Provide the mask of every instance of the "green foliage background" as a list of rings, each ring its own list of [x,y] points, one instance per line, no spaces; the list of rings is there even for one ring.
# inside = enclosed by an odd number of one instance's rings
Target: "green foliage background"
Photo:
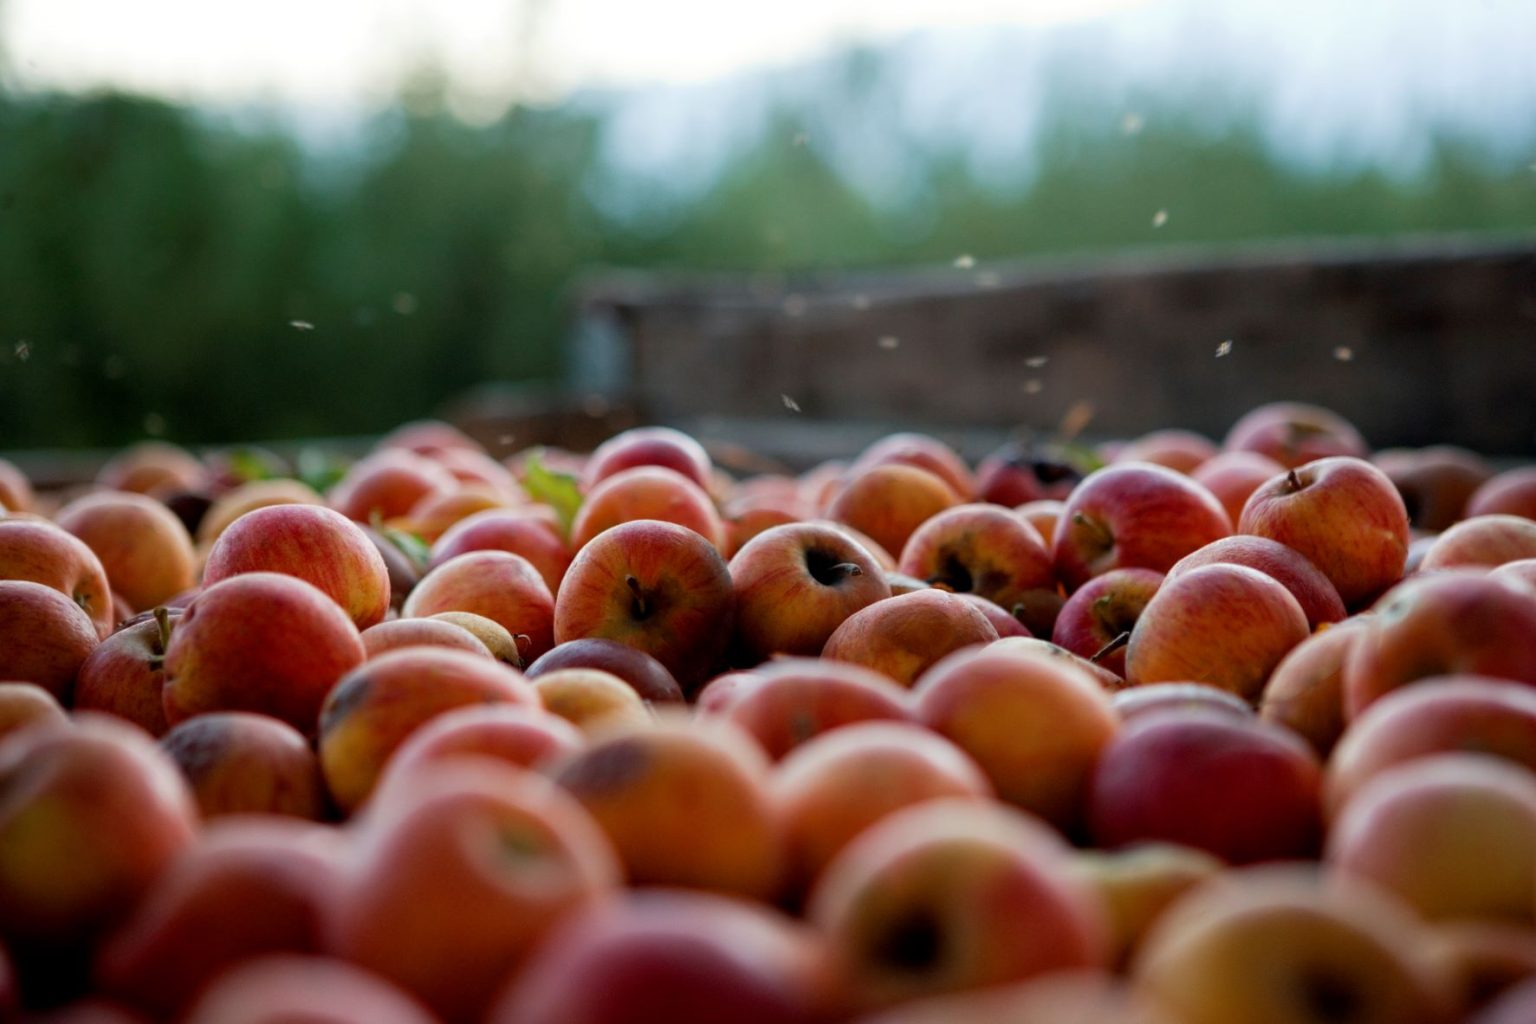
[[[1105,106],[1058,96],[1035,142],[1035,170],[1014,189],[980,180],[960,153],[904,144],[916,184],[902,203],[877,203],[841,176],[815,137],[807,111],[787,105],[704,193],[638,218],[607,213],[601,189],[631,189],[626,205],[646,209],[644,185],[616,180],[599,158],[605,115],[589,106],[515,108],[494,124],[474,127],[455,118],[430,86],[370,122],[355,146],[307,149],[279,122],[251,125],[131,95],[0,94],[0,448],[120,444],[154,431],[187,443],[370,433],[433,410],[451,396],[486,380],[559,381],[574,277],[595,267],[785,270],[949,262],[962,252],[984,260],[1175,242],[1229,243],[1282,237],[1536,228],[1536,176],[1528,166],[1493,160],[1448,130],[1439,132],[1431,160],[1409,178],[1361,167],[1308,168],[1286,158],[1239,107],[1218,118],[1186,101],[1144,104],[1146,128],[1132,136]],[[1171,210],[1166,227],[1152,228],[1154,210]]]

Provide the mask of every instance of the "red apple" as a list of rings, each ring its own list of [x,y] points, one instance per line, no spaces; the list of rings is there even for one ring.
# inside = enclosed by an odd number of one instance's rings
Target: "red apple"
[[[401,612],[406,617],[426,617],[446,611],[470,612],[492,620],[518,638],[518,648],[525,663],[541,656],[553,646],[555,601],[541,575],[525,558],[504,551],[480,550],[457,556],[429,571],[412,590]]]
[[[1343,688],[1343,667],[1351,647],[1368,629],[1368,618],[1358,616],[1314,634],[1292,649],[1275,668],[1266,684],[1260,701],[1259,714],[1265,720],[1287,727],[1308,740],[1320,757],[1326,758],[1346,728]]]
[[[849,617],[830,635],[821,655],[825,658],[862,665],[880,672],[904,686],[911,686],[917,677],[945,655],[973,644],[984,644],[998,639],[997,632],[982,614],[954,595],[935,590],[923,590],[882,600]]]
[[[687,693],[699,687],[721,660],[730,638],[734,611],[732,582],[728,567],[714,546],[694,531],[670,523],[642,520],[619,525],[594,538],[578,553],[566,575],[555,603],[554,638],[559,643],[592,636],[623,642],[653,656],[670,671]]]
[[[351,519],[365,523],[406,515],[421,498],[430,493],[457,490],[457,483],[453,475],[432,460],[402,449],[383,449],[354,463],[328,496],[330,506]]]
[[[571,546],[578,551],[594,537],[613,526],[637,520],[654,520],[675,523],[696,531],[719,550],[726,548],[725,526],[708,493],[682,474],[663,467],[642,466],[615,472],[594,485],[581,505],[571,526]]]
[[[1181,429],[1162,429],[1153,431],[1127,443],[1114,454],[1113,462],[1148,462],[1165,466],[1188,476],[1219,452],[1217,445],[1207,437],[1192,431]]]
[[[1089,475],[1069,496],[1055,540],[1054,555],[1058,578],[1072,592],[1093,577],[1118,568],[1143,568],[1164,573],[1184,555],[1233,532],[1225,511],[1208,491],[1171,469],[1146,463],[1126,463],[1105,467]]]
[[[666,667],[647,653],[617,641],[594,637],[566,641],[556,646],[539,658],[524,671],[528,679],[534,680],[545,673],[572,668],[589,668],[607,672],[626,682],[644,701],[656,703],[682,703],[685,699],[678,683]]]
[[[1010,507],[1042,499],[1064,500],[1086,474],[1067,453],[1048,446],[1010,442],[984,458],[977,467],[976,482],[977,495],[981,500]]]
[[[997,632],[1000,638],[1014,637],[1025,638],[1034,636],[1030,630],[1013,615],[992,601],[973,593],[957,593],[953,595],[982,613]]]
[[[145,441],[132,446],[115,455],[102,466],[96,477],[96,482],[107,489],[157,495],[186,491],[205,490],[209,482],[207,470],[193,455],[177,445],[158,441]]]
[[[1171,580],[1196,567],[1213,564],[1242,565],[1259,571],[1281,583],[1297,600],[1306,615],[1309,627],[1316,628],[1319,624],[1338,622],[1346,617],[1346,610],[1337,590],[1327,577],[1303,555],[1280,542],[1257,536],[1235,535],[1212,543],[1186,556],[1173,566],[1166,575]]]
[[[753,736],[771,758],[779,759],[798,746],[823,733],[855,723],[880,720],[911,721],[904,691],[880,673],[851,664],[819,658],[779,658],[761,665],[733,699],[725,701],[713,682],[704,692],[714,698],[706,705],[702,695],[696,709],[700,715],[719,714]]]
[[[562,538],[558,528],[540,516],[523,509],[488,509],[468,516],[449,527],[432,546],[430,567],[435,567],[458,555],[478,550],[501,550],[524,557],[538,570],[552,593],[556,593],[572,557],[571,549]]]
[[[1517,515],[1530,519],[1536,519],[1536,466],[1521,466],[1501,473],[1485,481],[1468,500],[1465,512],[1467,517],[1495,514]]]
[[[29,581],[51,587],[75,602],[94,623],[100,639],[109,634],[115,625],[115,614],[107,575],[98,557],[84,542],[52,523],[32,519],[0,518],[0,580]]]
[[[1081,586],[1064,604],[1056,620],[1051,636],[1054,643],[1080,656],[1091,660],[1123,678],[1126,674],[1124,647],[1142,612],[1163,581],[1163,574],[1147,569],[1117,569],[1098,576]]]
[[[56,589],[28,581],[0,579],[0,679],[37,684],[62,702],[68,702],[82,665],[98,643],[97,627],[80,607]]]
[[[161,748],[172,758],[188,781],[203,818],[247,814],[285,815],[319,821],[327,816],[328,806],[319,764],[305,736],[291,726],[268,716],[244,712],[218,712],[194,716],[171,729],[160,740]]]
[[[1403,577],[1410,537],[1407,513],[1399,493],[1384,473],[1361,458],[1339,457],[1308,462],[1261,486],[1248,500],[1238,524],[1238,532],[1266,537],[1297,550],[1326,575],[1347,607],[1358,609]]]
[[[483,452],[480,444],[453,424],[441,420],[426,419],[407,422],[396,427],[383,436],[375,446],[376,450],[393,449],[403,449],[419,455],[437,458],[453,452],[466,451],[476,453]]]
[[[708,453],[695,439],[680,431],[665,427],[653,426],[630,429],[611,437],[596,448],[587,460],[583,476],[584,486],[589,489],[608,477],[627,469],[643,466],[659,466],[678,472],[706,491],[710,487],[712,466]]]
[[[882,547],[891,552],[900,552],[916,529],[934,515],[962,502],[951,487],[935,474],[914,466],[893,462],[870,466],[851,477],[827,508],[827,517],[867,534]]]
[[[1061,606],[1052,556],[1037,531],[1012,512],[999,506],[978,503],[952,507],[931,517],[912,534],[902,551],[898,571],[957,593],[973,593],[991,601],[1018,617],[1032,633],[1047,634]]]
[[[749,541],[729,564],[735,598],[737,639],[744,653],[757,661],[773,654],[818,655],[828,638],[850,615],[891,595],[878,563],[867,552],[838,529],[814,522],[775,526]]]
[[[1135,686],[1115,692],[1111,698],[1111,705],[1123,724],[1152,714],[1171,711],[1207,710],[1231,715],[1245,722],[1255,717],[1254,709],[1245,699],[1227,690],[1203,683],[1164,682]]]
[[[1234,524],[1238,522],[1243,507],[1252,492],[1272,478],[1285,472],[1285,467],[1270,457],[1249,451],[1227,451],[1215,455],[1190,473],[1192,479],[1208,489],[1218,500]]]
[[[1420,564],[1422,572],[1462,567],[1496,567],[1509,562],[1536,558],[1536,520],[1502,513],[1472,517],[1459,522],[1442,533],[1430,544]]]
[[[197,540],[200,547],[212,544],[232,522],[249,512],[265,507],[284,504],[302,504],[323,505],[323,500],[315,490],[298,480],[285,479],[252,480],[225,493],[215,500],[206,511],[197,527]]]
[[[331,509],[307,504],[282,504],[254,510],[237,519],[213,542],[202,577],[206,587],[245,572],[281,572],[309,582],[335,600],[361,631],[383,620],[389,606],[391,590],[388,570],[382,556],[365,532],[355,523]]]
[[[172,631],[183,614],[181,609],[163,608],[123,627],[94,648],[81,666],[75,684],[73,705],[76,710],[92,710],[111,714],[140,726],[151,735],[159,737],[169,729],[163,701],[165,655]]]
[[[884,465],[907,465],[927,471],[942,480],[957,497],[964,501],[970,501],[976,492],[975,480],[964,461],[951,447],[933,437],[919,433],[906,432],[888,435],[870,445],[855,461],[850,469],[850,475],[856,476],[869,468]]]
[[[1228,432],[1223,447],[1229,451],[1254,451],[1268,456],[1287,468],[1294,468],[1325,457],[1342,456],[1365,458],[1369,453],[1369,447],[1354,427],[1342,417],[1332,411],[1315,406],[1291,402],[1275,402],[1252,410],[1239,419]]]
[[[442,712],[413,729],[387,759],[375,789],[375,803],[392,802],[395,788],[414,784],[415,777],[430,770],[431,766],[447,759],[463,757],[491,757],[516,767],[531,768],[573,754],[586,743],[580,731],[566,720],[534,706],[510,703],[472,704]]]
[[[130,493],[96,493],[73,501],[59,513],[56,523],[86,543],[98,557],[113,591],[122,596],[134,611],[150,609],[194,585],[196,559],[192,539],[180,520],[162,503],[146,496]]]
[[[408,647],[429,646],[450,648],[489,658],[495,657],[484,642],[462,625],[436,618],[404,618],[381,622],[363,631],[360,636],[369,660],[391,651]],[[515,640],[511,647],[515,654]]]
[[[0,458],[0,510],[7,510],[15,512],[26,512],[31,510],[34,496],[30,481],[24,473],[10,461]]]
[[[41,686],[31,683],[19,682],[0,682],[0,740],[16,731],[37,724],[48,723],[60,725],[67,723],[68,717],[59,701]]]
[[[1371,459],[1392,481],[1403,498],[1411,523],[1415,528],[1438,532],[1447,529],[1463,517],[1468,501],[1480,486],[1494,475],[1493,467],[1473,452],[1453,446],[1440,445],[1419,449],[1393,449],[1378,451]]]

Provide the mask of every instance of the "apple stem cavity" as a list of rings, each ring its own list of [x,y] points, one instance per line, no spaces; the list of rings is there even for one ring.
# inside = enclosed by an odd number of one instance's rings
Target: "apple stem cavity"
[[[811,550],[806,552],[805,558],[807,571],[819,584],[827,586],[836,586],[844,580],[863,575],[863,569],[853,562],[832,562],[836,556],[826,552]]]
[[[1303,489],[1304,485],[1297,475],[1294,469],[1287,470],[1286,481],[1287,493],[1294,493]]]
[[[1123,631],[1092,655],[1089,659],[1093,664],[1099,664],[1110,655],[1127,645],[1131,636],[1130,631]]]
[[[625,581],[632,594],[632,615],[638,619],[644,619],[650,614],[650,606],[642,591],[640,582],[635,576],[626,576]]]
[[[1091,519],[1081,512],[1074,512],[1072,518],[1073,525],[1089,532],[1100,548],[1106,550],[1113,547],[1115,542],[1114,535],[1110,529],[1101,522]]]

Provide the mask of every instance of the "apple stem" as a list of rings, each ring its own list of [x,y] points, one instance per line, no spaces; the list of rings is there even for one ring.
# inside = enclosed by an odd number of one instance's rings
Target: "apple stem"
[[[514,644],[516,651],[514,667],[520,670],[526,667],[526,662],[522,654],[523,650],[531,646],[532,640],[528,634],[519,633],[513,635]]]
[[[633,575],[627,576],[625,581],[632,593],[632,610],[635,617],[643,619],[649,614],[649,606],[641,590],[640,582]]]
[[[1081,512],[1074,512],[1072,518],[1073,525],[1091,532],[1100,544],[1105,547],[1112,547],[1114,543],[1114,536],[1111,530],[1098,521],[1090,519]]]
[[[1303,489],[1303,485],[1293,468],[1287,471],[1286,481],[1288,492],[1293,493]]]
[[[1097,665],[1105,658],[1127,645],[1131,636],[1130,631],[1123,631],[1103,646],[1088,659]]]
[[[155,607],[153,616],[158,628],[158,641],[151,660],[151,667],[158,670],[163,664],[164,658],[171,635],[173,625],[170,620],[170,611],[165,605]]]
[[[861,567],[854,563],[848,562],[834,564],[827,570],[828,574],[832,576],[836,579],[847,577],[854,577],[862,575],[863,571]]]

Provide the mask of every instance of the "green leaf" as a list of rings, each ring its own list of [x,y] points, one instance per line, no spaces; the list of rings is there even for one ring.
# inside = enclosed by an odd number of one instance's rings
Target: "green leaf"
[[[583,500],[577,479],[572,475],[551,470],[543,464],[539,451],[529,453],[525,463],[524,489],[536,500],[545,503],[555,510],[564,534],[569,537],[571,526]]]
[[[228,461],[235,476],[243,482],[270,479],[273,475],[267,462],[256,451],[242,448],[228,452]]]
[[[344,463],[325,452],[314,448],[305,448],[299,452],[296,461],[297,476],[301,481],[322,495],[329,491],[342,477],[347,469]]]
[[[425,572],[431,559],[430,545],[417,534],[397,528],[379,525],[374,528],[389,542],[395,547],[400,550],[419,572]]]

